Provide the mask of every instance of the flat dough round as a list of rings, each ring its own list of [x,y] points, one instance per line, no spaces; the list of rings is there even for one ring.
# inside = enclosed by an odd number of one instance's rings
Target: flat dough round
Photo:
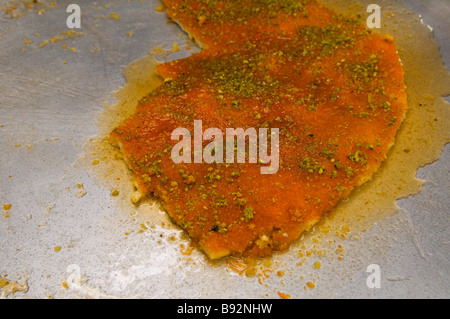
[[[360,185],[369,180],[385,159],[407,110],[406,90],[403,78],[403,68],[392,37],[373,34],[356,18],[339,15],[315,1],[274,0],[270,1],[252,0],[243,8],[238,1],[164,0],[168,15],[202,46],[202,51],[187,58],[159,65],[157,71],[166,81],[138,104],[135,114],[118,126],[110,135],[112,143],[120,146],[125,159],[135,178],[139,194],[135,200],[152,195],[159,199],[172,220],[184,229],[212,260],[230,255],[266,256],[275,250],[283,250]],[[194,139],[194,121],[201,121],[203,132],[209,128],[219,129],[225,135],[227,128],[253,128],[257,131],[279,129],[279,142],[276,146],[279,156],[278,166],[274,174],[261,174],[261,168],[271,165],[265,161],[238,163],[224,161],[220,163],[173,163],[170,150],[180,141],[170,139],[175,128],[186,128]],[[212,141],[203,140],[203,148]]]

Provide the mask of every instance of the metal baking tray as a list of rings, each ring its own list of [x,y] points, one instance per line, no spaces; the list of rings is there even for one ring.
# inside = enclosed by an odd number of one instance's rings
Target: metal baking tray
[[[37,1],[1,0],[0,8],[0,205],[10,203],[11,207],[0,216],[0,276],[20,284],[26,283],[27,291],[2,295],[7,298],[280,298],[288,295],[293,298],[450,298],[450,214],[450,147],[446,147],[438,161],[419,170],[416,176],[426,181],[420,194],[397,201],[400,211],[373,224],[359,239],[343,239],[344,258],[314,258],[301,261],[298,253],[303,243],[296,243],[296,248],[276,255],[246,274],[239,260],[209,262],[199,250],[189,248],[189,241],[179,228],[169,225],[163,213],[144,217],[131,209],[125,210],[104,186],[82,165],[76,165],[85,150],[84,145],[99,133],[98,117],[107,102],[114,104],[114,92],[125,85],[123,68],[157,47],[170,50],[175,41],[182,48],[192,46],[191,51],[183,50],[167,55],[161,60],[180,58],[198,50],[176,24],[169,23],[165,13],[155,10],[161,3],[157,0],[117,0],[77,1],[81,11],[81,28],[70,33],[66,23],[69,16],[66,2],[42,0]],[[425,23],[431,26],[445,62],[450,66],[450,3],[446,1],[404,0],[405,4],[420,15]],[[370,265],[378,265],[381,271],[379,288],[369,285]]]

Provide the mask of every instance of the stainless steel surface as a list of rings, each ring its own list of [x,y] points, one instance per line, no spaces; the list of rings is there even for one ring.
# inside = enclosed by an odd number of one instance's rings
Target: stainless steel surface
[[[439,161],[418,171],[418,177],[427,181],[421,194],[399,201],[400,211],[370,228],[361,240],[346,243],[345,261],[324,261],[320,270],[314,269],[311,259],[300,268],[294,250],[278,255],[273,260],[272,269],[277,264],[284,275],[274,273],[266,277],[246,277],[229,270],[227,265],[218,262],[214,268],[197,250],[188,256],[181,254],[179,244],[185,242],[178,228],[155,225],[140,232],[141,223],[153,224],[151,216],[133,216],[121,210],[108,189],[102,188],[87,171],[74,164],[83,151],[85,141],[98,133],[97,116],[103,109],[105,99],[112,101],[112,93],[125,84],[121,69],[157,46],[171,48],[172,42],[189,43],[186,37],[175,24],[167,23],[166,14],[155,11],[158,0],[100,1],[78,0],[82,11],[80,35],[65,38],[67,13],[64,1],[41,1],[31,9],[21,8],[30,1],[0,1],[0,194],[0,204],[12,203],[8,219],[0,215],[0,276],[20,282],[26,279],[29,287],[28,293],[15,293],[15,298],[84,298],[88,297],[189,298],[279,298],[279,290],[296,298],[387,297],[450,298],[450,230],[449,206],[450,147],[446,147]],[[450,66],[450,4],[447,0],[431,1],[408,0],[403,2],[423,16],[424,22],[432,26],[446,63]],[[381,289],[369,289],[366,284],[368,260],[381,266]],[[12,19],[6,10],[14,5],[22,16]],[[87,193],[82,197],[76,197],[80,182]],[[313,280],[318,283],[314,289],[305,288],[305,283]],[[167,58],[176,58],[188,53],[183,50]],[[50,40],[46,46],[39,47],[45,40]]]

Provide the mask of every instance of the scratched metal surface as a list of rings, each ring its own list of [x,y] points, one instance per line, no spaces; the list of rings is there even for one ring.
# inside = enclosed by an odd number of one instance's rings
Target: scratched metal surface
[[[28,281],[28,293],[15,293],[14,298],[116,298],[279,298],[278,292],[287,292],[294,298],[351,298],[355,297],[384,298],[424,297],[445,298],[450,297],[449,236],[449,177],[450,147],[446,148],[438,162],[419,170],[418,177],[428,181],[421,194],[400,201],[401,212],[372,227],[357,244],[354,253],[348,251],[344,263],[332,262],[317,273],[313,267],[295,267],[296,259],[290,251],[278,259],[287,264],[284,276],[273,275],[265,278],[239,276],[220,263],[213,267],[196,251],[186,257],[180,253],[181,232],[175,227],[157,227],[139,233],[139,218],[121,211],[107,189],[101,186],[85,171],[73,165],[82,152],[86,139],[98,133],[96,118],[103,108],[103,100],[123,85],[122,67],[145,55],[155,46],[170,47],[173,42],[188,43],[186,37],[176,25],[168,23],[165,14],[155,11],[158,0],[128,1],[99,0],[95,2],[78,0],[82,13],[80,36],[57,40],[39,48],[40,44],[66,31],[66,4],[61,1],[40,1],[31,9],[21,9],[28,1],[0,1],[0,204],[12,203],[8,218],[0,217],[0,275],[17,282]],[[425,22],[433,27],[446,63],[450,66],[450,21],[450,5],[448,1],[430,1],[408,0],[407,4],[422,15]],[[355,254],[362,252],[383,270],[380,289],[368,289],[366,267]],[[408,230],[399,234],[394,242],[390,234],[407,220]],[[320,278],[321,283],[314,289],[304,289],[306,281]],[[82,197],[76,197],[77,183],[82,183],[87,193]],[[11,19],[5,9],[14,6],[18,17]],[[188,53],[182,51],[167,58],[178,58]]]

